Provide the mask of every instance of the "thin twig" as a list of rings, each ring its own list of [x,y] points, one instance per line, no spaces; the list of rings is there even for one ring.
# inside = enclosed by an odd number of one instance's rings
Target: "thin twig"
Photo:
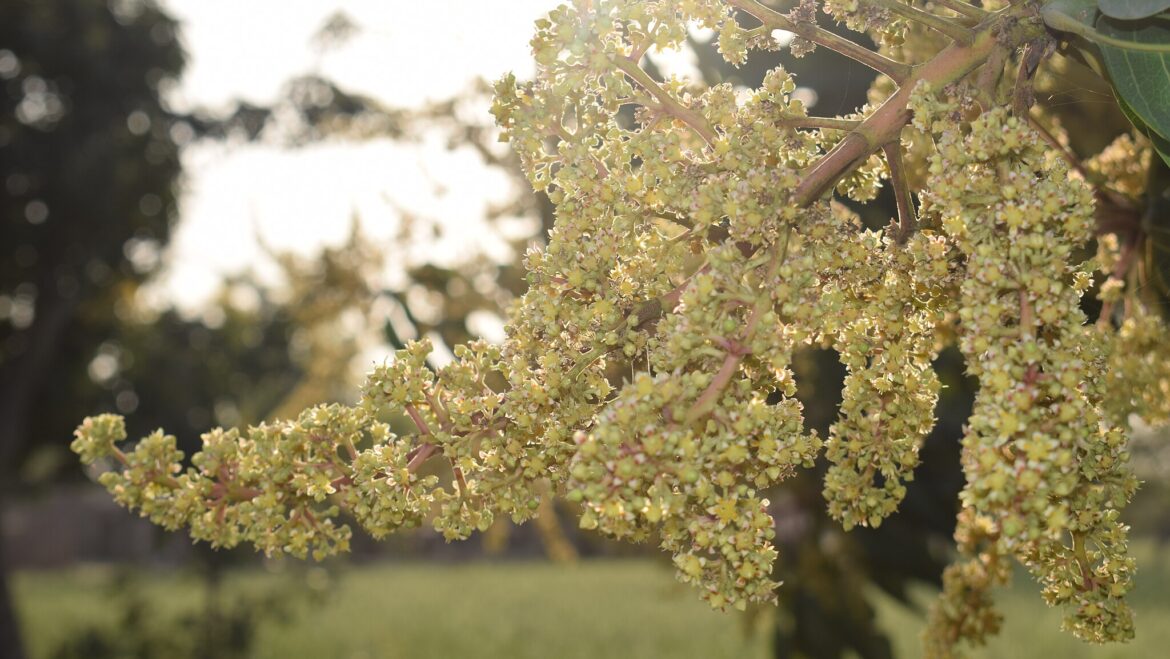
[[[990,15],[988,12],[980,8],[978,8],[961,0],[930,0],[935,4],[950,10],[975,22],[980,22]]]
[[[1135,233],[1127,236],[1118,259],[1109,278],[1124,281],[1135,261],[1135,257],[1139,249],[1139,245],[1142,241],[1140,235]],[[1107,327],[1111,320],[1115,304],[1112,300],[1104,301],[1097,320],[1098,327]]]
[[[889,77],[900,84],[910,76],[912,69],[909,65],[891,59],[812,23],[796,22],[784,15],[754,0],[729,0],[730,5],[743,11],[757,19],[767,28],[785,30],[791,32],[804,39],[834,51]]]
[[[684,123],[697,133],[707,144],[713,144],[717,138],[714,130],[703,116],[683,105],[666,91],[643,70],[638,65],[636,61],[623,57],[615,57],[614,62],[617,67],[657,100],[663,110]]]
[[[685,418],[687,424],[693,423],[704,417],[714,409],[719,397],[730,382],[743,358],[750,353],[750,343],[763,314],[770,305],[772,281],[786,257],[791,230],[790,226],[785,232],[781,244],[771,246],[773,251],[764,281],[764,288],[759,293],[741,336],[742,341],[729,345],[729,349],[719,370],[705,389],[695,401]]]
[[[862,121],[856,120],[842,119],[838,118],[806,116],[807,117],[796,117],[786,118],[780,121],[781,125],[792,128],[802,129],[823,129],[832,130],[851,131],[859,127]]]
[[[902,149],[899,140],[886,143],[882,148],[886,158],[895,197],[898,215],[898,229],[896,235],[896,242],[903,245],[917,229],[917,220],[911,191],[908,182],[902,156]]]
[[[413,405],[407,404],[405,410],[420,433],[424,435],[430,435],[432,434],[428,426],[425,421],[421,416],[418,410]]]
[[[1081,175],[1086,181],[1093,182],[1096,177],[1086,169],[1080,159],[1067,148],[1044,126],[1034,116],[1029,113],[1025,118],[1029,124],[1051,148],[1055,150],[1066,162],[1071,167]]]
[[[436,452],[437,446],[430,443],[424,443],[419,447],[417,451],[408,463],[407,468],[408,472],[414,472],[428,459]]]
[[[1032,114],[1028,113],[1025,118],[1029,124],[1052,149],[1056,151],[1069,166],[1083,177],[1085,181],[1092,185],[1098,193],[1115,206],[1119,208],[1130,210],[1132,206],[1124,195],[1108,187],[1102,177],[1087,169],[1081,160],[1070,150]]]
[[[986,61],[993,49],[1002,43],[1016,45],[1043,34],[1043,27],[1019,21],[1014,12],[1024,12],[1023,8],[1012,6],[999,13],[995,22],[979,30],[970,44],[952,44],[926,63],[915,68],[911,77],[904,84],[853,131],[811,167],[793,193],[793,202],[799,206],[806,206],[824,195],[852,168],[886,143],[899,138],[902,129],[910,120],[911,114],[907,106],[913,90],[918,83],[926,82],[937,89],[961,79]],[[1004,28],[1011,24],[1011,33]],[[745,0],[732,0],[738,3]]]
[[[970,29],[956,24],[949,19],[941,17],[903,3],[899,0],[868,0],[868,1],[908,20],[916,22],[924,26],[952,39],[957,43],[970,44],[972,37],[972,33]]]
[[[999,84],[1003,76],[1004,66],[1010,53],[1005,47],[998,47],[993,50],[980,72],[976,82],[976,86],[980,94],[985,97],[985,101],[990,108],[997,104],[996,97]]]

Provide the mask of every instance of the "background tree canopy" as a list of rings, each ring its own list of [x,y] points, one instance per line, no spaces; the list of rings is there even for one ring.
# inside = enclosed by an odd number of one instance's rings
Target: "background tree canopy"
[[[17,2],[0,6],[0,76],[4,89],[0,104],[0,213],[3,217],[3,237],[0,241],[0,479],[6,497],[16,482],[18,465],[39,441],[59,445],[70,425],[60,412],[93,404],[93,386],[85,374],[98,345],[113,331],[134,287],[153,271],[175,219],[175,186],[179,171],[178,147],[170,133],[174,121],[159,100],[159,85],[181,74],[184,59],[169,16],[149,5],[129,15],[117,15],[103,1]],[[0,583],[0,655],[20,657],[19,641],[5,587]]]

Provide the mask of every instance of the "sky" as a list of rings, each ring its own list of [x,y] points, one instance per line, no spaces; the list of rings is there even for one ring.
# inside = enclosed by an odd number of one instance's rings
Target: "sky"
[[[164,271],[148,295],[193,311],[213,295],[223,275],[249,268],[266,271],[256,238],[278,249],[312,254],[325,245],[340,243],[348,233],[351,218],[357,214],[371,239],[389,241],[397,233],[396,205],[441,220],[450,228],[436,258],[451,261],[480,248],[506,259],[502,242],[487,234],[482,216],[485,203],[507,197],[509,183],[500,173],[487,171],[470,152],[448,152],[434,139],[415,146],[379,140],[356,143],[331,141],[297,149],[260,145],[201,144],[185,149],[179,226],[164,256]],[[559,3],[555,0],[508,0],[500,3],[471,0],[344,0],[162,0],[161,4],[177,18],[189,60],[185,74],[167,98],[177,110],[228,110],[236,98],[262,104],[275,100],[286,80],[307,73],[321,73],[346,90],[371,96],[391,105],[408,107],[457,95],[478,77],[493,80],[512,70],[520,77],[530,77],[534,70],[528,44],[535,20]],[[323,53],[311,46],[313,36],[336,11],[343,10],[362,30],[339,48]]]

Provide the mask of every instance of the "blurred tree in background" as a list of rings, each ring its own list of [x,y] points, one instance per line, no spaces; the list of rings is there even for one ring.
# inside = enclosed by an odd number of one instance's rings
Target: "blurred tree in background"
[[[122,319],[134,290],[158,265],[158,254],[168,240],[175,218],[175,186],[180,170],[177,145],[171,131],[175,120],[160,102],[159,88],[180,75],[184,60],[171,19],[151,5],[123,3],[120,11],[99,0],[17,0],[0,4],[0,171],[2,236],[0,240],[0,472],[0,498],[10,493],[24,458],[42,441],[62,445],[69,432],[67,416],[92,404],[91,382],[84,376],[97,347]],[[18,632],[5,582],[0,575],[0,655],[22,657]]]
[[[186,451],[196,450],[200,433],[212,424],[250,423],[324,400],[340,400],[352,394],[351,366],[373,326],[376,340],[401,345],[396,333],[437,333],[453,344],[470,336],[463,322],[474,310],[497,309],[502,302],[495,281],[509,281],[517,291],[523,280],[514,272],[509,279],[481,258],[459,271],[412,263],[410,285],[399,291],[380,290],[384,254],[355,228],[346,244],[311,259],[269,252],[280,267],[285,287],[277,294],[246,273],[224,283],[220,297],[201,317],[143,306],[135,293],[160,266],[162,253],[176,223],[181,146],[195,138],[259,140],[280,114],[282,141],[293,147],[334,135],[357,140],[380,136],[403,137],[406,114],[347,94],[325,79],[309,76],[290,81],[282,98],[269,108],[242,103],[225,118],[178,114],[167,108],[162,92],[180,76],[184,61],[173,20],[151,2],[17,1],[0,5],[0,82],[4,87],[0,118],[0,277],[0,504],[15,491],[77,477],[76,469],[65,459],[72,417],[95,408],[134,414],[136,430],[177,427]],[[0,569],[0,657],[24,656],[4,570]],[[419,112],[418,118],[436,123],[446,117],[454,140],[477,138],[488,126],[454,126],[452,103]],[[387,319],[369,317],[380,301],[403,309],[407,323],[378,330]],[[424,315],[412,312],[406,300],[415,291],[442,305]],[[409,224],[420,233],[429,228],[421,218]],[[322,37],[338,32],[328,25]]]
[[[0,179],[3,183],[4,238],[0,246],[0,462],[7,470],[21,461],[38,439],[69,434],[63,410],[84,407],[91,383],[70,376],[85,372],[99,341],[130,314],[133,291],[155,270],[176,219],[176,185],[180,171],[179,148],[172,134],[176,119],[160,103],[159,88],[180,74],[184,61],[170,17],[146,4],[124,13],[109,10],[105,1],[54,1],[46,2],[10,2],[0,8],[0,71],[5,87],[0,116]]]

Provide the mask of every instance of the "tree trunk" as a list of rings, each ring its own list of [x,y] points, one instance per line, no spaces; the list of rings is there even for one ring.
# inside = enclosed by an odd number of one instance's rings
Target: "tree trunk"
[[[0,365],[0,489],[5,480],[12,477],[16,463],[29,440],[29,419],[33,405],[49,381],[56,352],[77,308],[78,297],[66,299],[45,294],[46,299],[37,305],[37,316],[30,327],[22,331],[27,339],[27,348]]]
[[[25,659],[25,654],[21,637],[20,626],[16,614],[14,603],[8,587],[8,571],[4,553],[2,533],[0,535],[0,659]],[[0,502],[0,511],[4,508]]]
[[[62,299],[54,295],[38,305],[37,316],[32,326],[25,330],[30,343],[24,352],[0,365],[0,513],[7,496],[11,494],[18,461],[29,440],[30,417],[33,404],[49,380],[55,351],[77,307],[77,298]],[[14,603],[8,585],[8,567],[4,555],[3,536],[0,532],[0,659],[26,659]]]

